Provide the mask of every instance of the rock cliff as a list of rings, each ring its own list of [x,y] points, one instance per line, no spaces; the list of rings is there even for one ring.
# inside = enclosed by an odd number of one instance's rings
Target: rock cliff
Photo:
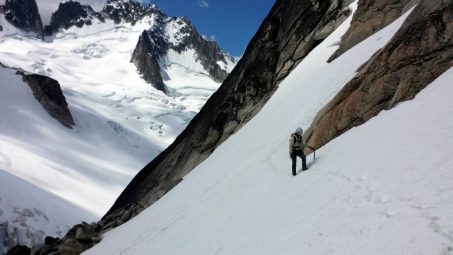
[[[306,133],[306,138],[311,146],[318,148],[322,146],[353,127],[363,124],[383,110],[388,110],[394,107],[400,102],[412,99],[424,88],[453,65],[453,1],[421,1],[413,11],[391,41],[365,64],[358,73],[320,112]]]
[[[164,92],[166,92],[166,89],[162,79],[160,66],[159,61],[159,50],[156,46],[151,40],[149,34],[144,30],[139,39],[132,55],[131,61],[136,65],[139,72],[144,80],[151,84],[155,88]]]

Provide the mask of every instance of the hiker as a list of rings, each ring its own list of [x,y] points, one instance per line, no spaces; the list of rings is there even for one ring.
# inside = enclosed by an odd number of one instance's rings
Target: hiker
[[[290,139],[289,142],[289,149],[290,157],[292,160],[292,173],[294,177],[296,174],[296,164],[297,156],[301,158],[302,160],[302,169],[303,171],[307,170],[306,162],[306,158],[303,151],[306,146],[307,148],[307,146],[304,141],[302,128],[298,127],[300,128],[297,128],[296,132],[292,134]]]

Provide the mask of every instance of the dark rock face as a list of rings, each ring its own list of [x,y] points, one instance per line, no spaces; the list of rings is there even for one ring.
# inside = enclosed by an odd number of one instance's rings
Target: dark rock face
[[[164,92],[166,92],[165,86],[160,72],[159,55],[154,53],[158,51],[155,44],[151,42],[150,38],[147,32],[143,31],[142,35],[141,35],[132,55],[132,62],[136,65],[139,72],[142,76],[144,80],[151,84],[155,88]],[[149,53],[153,51],[153,54]]]
[[[329,59],[330,62],[363,40],[391,23],[399,17],[406,11],[415,4],[419,0],[359,0],[357,11],[355,12],[349,29],[343,36],[339,48]]]
[[[41,255],[54,253],[58,252],[58,246],[61,242],[62,241],[58,238],[55,238],[48,236],[45,237],[44,246],[34,252],[34,255]]]
[[[6,254],[7,255],[30,255],[31,253],[31,249],[26,246],[18,245],[10,249]]]
[[[61,28],[67,29],[73,26],[81,27],[85,25],[91,25],[94,18],[100,21],[104,21],[103,16],[99,13],[95,12],[89,5],[82,5],[78,2],[69,1],[60,3],[57,11],[52,14],[50,24],[45,27],[45,32],[48,36],[56,32]]]
[[[27,32],[35,32],[41,38],[43,38],[43,27],[40,15],[35,0],[6,0],[4,5],[3,10],[5,17],[10,23],[19,28]]]
[[[363,124],[383,110],[387,110],[394,107],[400,102],[413,99],[420,91],[453,65],[453,5],[453,1],[433,1],[428,0],[420,2],[390,42],[382,49],[359,71],[358,75],[345,86],[320,112],[309,129],[306,133],[308,143],[317,149],[353,127]]]
[[[70,128],[74,125],[74,121],[70,112],[65,98],[62,92],[58,81],[48,77],[36,74],[29,74],[21,73],[24,81],[29,85],[32,91],[34,96],[48,113],[54,118],[58,120],[63,126]]]
[[[224,141],[252,118],[262,107],[274,92],[280,80],[284,78],[311,50],[344,20],[349,12],[345,9],[349,2],[335,1],[319,1],[281,0],[276,3],[247,48],[244,56],[219,89],[208,101],[173,144],[140,171],[119,197],[111,209],[103,219],[102,224],[108,224],[119,218],[127,209],[136,213],[153,203],[167,192],[179,180],[207,157]]]

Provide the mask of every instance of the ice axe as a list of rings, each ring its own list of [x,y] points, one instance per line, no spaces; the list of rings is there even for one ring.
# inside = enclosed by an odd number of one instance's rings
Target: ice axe
[[[317,159],[316,158],[316,151],[313,147],[309,146],[306,146],[313,151],[314,159],[313,160]]]

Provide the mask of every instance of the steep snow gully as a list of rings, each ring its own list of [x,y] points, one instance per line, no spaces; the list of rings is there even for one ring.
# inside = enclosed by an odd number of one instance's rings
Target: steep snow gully
[[[453,254],[453,186],[452,157],[453,119],[451,115],[453,90],[451,83],[453,72],[452,67],[420,93],[414,100],[402,103],[392,110],[381,112],[377,117],[337,138],[318,151],[316,161],[308,157],[309,172],[301,172],[295,177],[291,176],[287,145],[288,136],[297,126],[308,127],[318,111],[352,78],[359,67],[390,40],[408,15],[409,11],[405,15],[359,44],[328,65],[327,60],[336,49],[340,38],[349,27],[350,18],[304,59],[294,71],[280,84],[279,88],[258,115],[215,150],[213,154],[186,176],[183,181],[165,196],[130,221],[107,233],[101,243],[83,254],[89,255],[114,254],[387,254]]]

